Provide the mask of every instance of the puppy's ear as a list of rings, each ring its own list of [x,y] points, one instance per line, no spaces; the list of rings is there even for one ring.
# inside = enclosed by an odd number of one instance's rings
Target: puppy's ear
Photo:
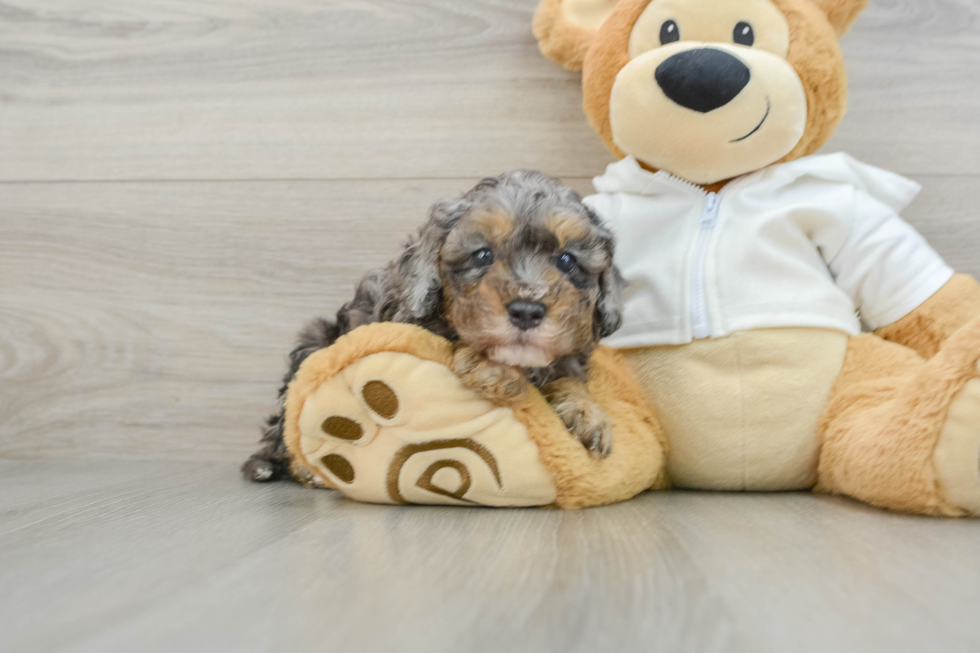
[[[481,191],[497,188],[501,183],[503,175],[483,178],[476,186],[466,193],[466,196],[471,196],[476,194]]]
[[[613,262],[614,248],[614,238],[611,232],[606,228],[598,214],[590,207],[581,203],[576,194],[576,200],[584,211],[590,222],[597,231],[598,246],[605,250],[609,263],[607,268],[600,274],[598,294],[593,321],[594,337],[596,341],[613,333],[621,326],[622,321],[623,303],[622,292],[626,284],[619,271]]]
[[[845,34],[857,19],[860,14],[869,4],[869,0],[814,0],[827,16],[831,24],[835,29],[839,36]]]
[[[599,28],[615,7],[619,0],[540,0],[533,20],[533,33],[538,40],[539,48],[546,57],[570,70],[581,71],[586,54],[594,39]]]
[[[417,236],[409,241],[393,272],[396,276],[391,285],[398,289],[397,296],[388,300],[394,310],[390,317],[391,321],[417,323],[432,316],[440,308],[441,282],[438,267],[439,256],[443,244],[450,231],[465,211],[463,203],[458,200],[440,202],[431,207],[429,220],[420,230]]]
[[[606,337],[618,330],[622,323],[623,304],[622,293],[625,283],[619,271],[615,265],[610,265],[599,277],[599,293],[595,308],[594,323],[594,331],[596,340]]]

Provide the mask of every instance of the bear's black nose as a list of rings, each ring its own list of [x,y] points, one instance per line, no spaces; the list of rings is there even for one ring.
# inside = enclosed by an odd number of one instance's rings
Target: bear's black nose
[[[507,305],[510,322],[522,330],[527,330],[538,326],[543,320],[546,314],[546,308],[544,304],[540,302],[514,301]]]
[[[702,48],[681,52],[670,57],[660,64],[655,71],[655,79],[667,97],[683,107],[703,113],[709,112],[725,105],[735,98],[748,83],[751,76],[749,68],[735,56],[716,48]]]

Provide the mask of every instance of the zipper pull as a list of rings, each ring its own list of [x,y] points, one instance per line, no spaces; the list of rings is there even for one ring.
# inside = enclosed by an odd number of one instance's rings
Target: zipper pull
[[[720,203],[720,199],[717,193],[709,193],[706,199],[706,203],[704,211],[702,215],[701,224],[702,227],[709,227],[713,226],[717,216]]]

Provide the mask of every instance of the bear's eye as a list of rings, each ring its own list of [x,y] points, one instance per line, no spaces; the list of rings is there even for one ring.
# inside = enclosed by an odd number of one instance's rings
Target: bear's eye
[[[677,23],[673,20],[668,20],[662,24],[660,32],[660,41],[662,45],[678,41],[680,40],[680,32]]]
[[[749,23],[742,21],[735,26],[733,33],[733,39],[735,43],[747,46],[752,46],[754,43],[754,32],[752,27]]]

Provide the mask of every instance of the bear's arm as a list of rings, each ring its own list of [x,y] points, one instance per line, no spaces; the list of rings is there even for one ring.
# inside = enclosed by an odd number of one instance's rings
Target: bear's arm
[[[890,325],[909,315],[942,288],[953,275],[953,271],[916,230],[899,216],[895,209],[861,189],[853,188],[849,199],[837,205],[840,223],[845,229],[846,236],[836,249],[824,246],[820,249],[838,286],[849,295],[865,326],[873,330]]]
[[[863,191],[855,189],[846,240],[828,263],[837,284],[851,296],[865,324],[881,337],[911,348],[927,359],[935,354],[944,340],[973,317],[980,315],[980,284],[967,275],[954,275],[952,270],[915,229],[907,223],[890,207]]]
[[[877,329],[875,333],[885,339],[912,348],[925,358],[931,358],[949,336],[973,318],[980,316],[980,283],[970,275],[957,274],[921,305],[905,316],[889,325]]]

